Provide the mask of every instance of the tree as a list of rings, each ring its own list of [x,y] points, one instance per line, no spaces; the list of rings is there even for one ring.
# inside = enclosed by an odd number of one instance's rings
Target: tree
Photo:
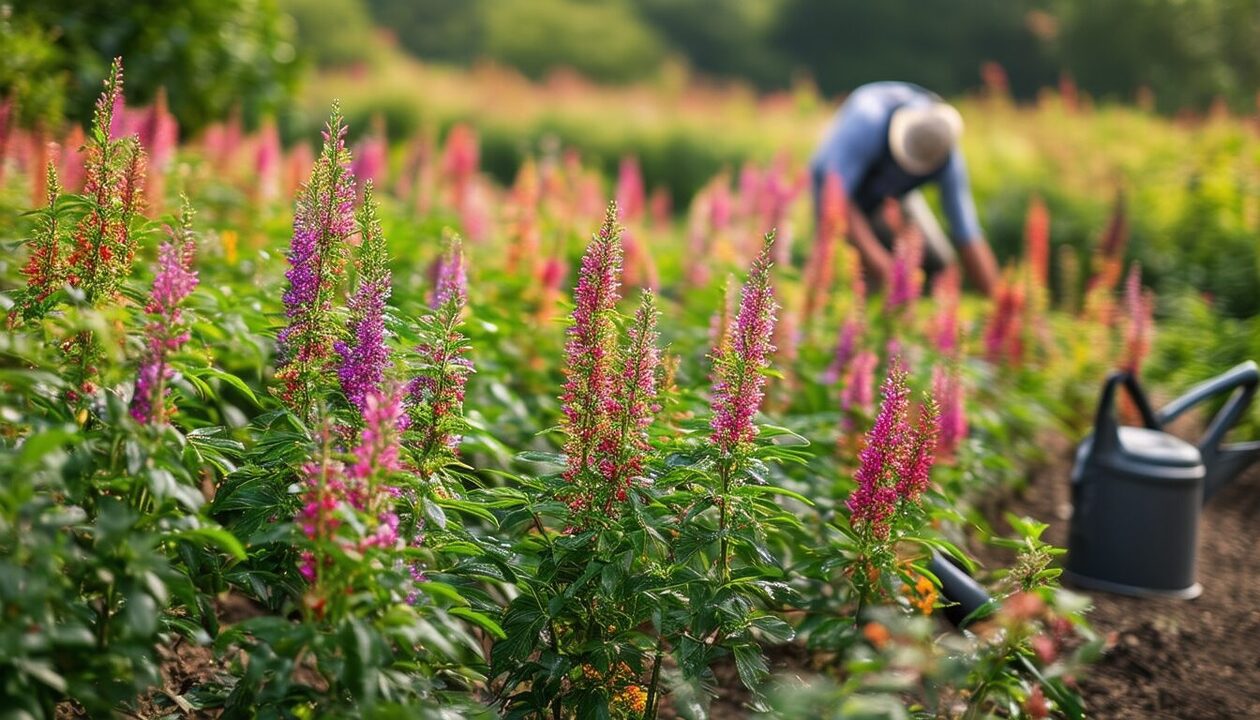
[[[239,106],[248,122],[282,107],[297,77],[296,55],[290,24],[272,0],[183,0],[177,3],[124,0],[25,0],[14,9],[14,21],[31,22],[55,37],[59,63],[50,73],[69,72],[68,117],[80,122],[86,119],[112,57],[125,57],[129,101],[143,104],[153,99],[160,87],[166,88],[171,109],[184,131],[194,133]]]

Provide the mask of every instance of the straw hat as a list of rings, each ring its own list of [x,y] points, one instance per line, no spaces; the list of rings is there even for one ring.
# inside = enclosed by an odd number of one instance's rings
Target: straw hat
[[[963,130],[963,121],[956,109],[947,104],[938,102],[927,105],[901,107],[894,111],[891,117],[889,129],[889,144],[893,158],[902,169],[913,175],[928,175],[943,167]]]

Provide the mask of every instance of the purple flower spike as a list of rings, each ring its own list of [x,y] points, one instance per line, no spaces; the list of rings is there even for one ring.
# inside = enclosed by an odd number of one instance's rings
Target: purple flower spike
[[[290,286],[282,298],[289,324],[277,337],[278,367],[277,376],[284,383],[279,393],[290,407],[305,413],[312,412],[316,398],[313,393],[323,387],[334,352],[334,340],[338,333],[333,304],[347,253],[347,240],[354,230],[354,179],[349,169],[350,157],[345,148],[346,127],[338,108],[335,104],[324,135],[324,147],[309,180],[302,190],[297,201],[289,259],[290,267],[286,274]]]
[[[358,222],[363,240],[360,256],[358,286],[349,301],[351,343],[338,341],[334,345],[342,360],[337,372],[345,397],[363,413],[368,393],[379,390],[391,360],[386,341],[384,313],[391,290],[392,275],[389,269],[386,244],[376,212],[372,183],[368,181],[364,194],[365,202],[359,214]]]

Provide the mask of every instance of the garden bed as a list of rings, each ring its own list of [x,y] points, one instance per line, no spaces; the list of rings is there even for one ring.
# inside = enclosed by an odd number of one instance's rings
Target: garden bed
[[[1256,530],[1260,525],[1260,468],[1253,468],[1220,492],[1206,507],[1202,517],[1198,577],[1205,591],[1194,601],[1146,600],[1102,593],[1091,593],[1095,609],[1088,615],[1097,632],[1114,635],[1115,645],[1081,682],[1082,695],[1092,715],[1101,718],[1227,718],[1260,717],[1260,607],[1260,557],[1255,550]],[[1045,539],[1066,548],[1070,499],[1068,479],[1072,462],[1072,448],[1055,447],[1052,463],[1033,475],[1025,491],[1008,499],[1005,510],[1050,523]],[[986,563],[1003,560],[998,552],[981,548]]]

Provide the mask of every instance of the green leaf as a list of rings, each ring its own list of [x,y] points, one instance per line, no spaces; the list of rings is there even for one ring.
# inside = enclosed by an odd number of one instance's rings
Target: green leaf
[[[58,449],[73,439],[76,435],[71,429],[54,428],[31,436],[24,441],[17,459],[17,465],[22,466],[31,465],[49,453]]]
[[[788,428],[776,425],[762,424],[758,426],[760,431],[759,436],[764,439],[774,438],[778,439],[775,444],[789,446],[808,446],[812,443],[805,437]]]
[[[427,519],[440,529],[446,529],[447,523],[447,517],[441,505],[425,497],[422,501],[423,510]]]
[[[466,607],[453,607],[448,612],[452,615],[469,621],[487,631],[497,639],[501,640],[506,639],[507,635],[499,625],[499,624],[489,617],[481,613]]]
[[[417,589],[437,599],[442,599],[450,602],[456,605],[466,605],[470,603],[454,586],[438,581],[429,580],[417,584]]]
[[[784,488],[767,485],[745,485],[735,489],[734,494],[745,496],[757,496],[764,495],[789,497],[802,503],[808,506],[813,506],[814,502],[807,497],[801,494]]]
[[[229,555],[237,561],[243,561],[248,557],[244,547],[233,534],[221,528],[204,527],[171,532],[164,535],[166,540],[185,540],[193,542],[199,542],[216,547]]]
[[[498,527],[498,519],[482,505],[464,500],[448,498],[446,499],[437,499],[436,505],[480,518],[493,526]],[[426,506],[426,515],[429,509]]]
[[[768,668],[759,646],[752,644],[739,644],[732,649],[738,673],[743,684],[750,690],[756,691],[763,680],[768,674]]]
[[[257,407],[261,407],[260,401],[246,383],[237,376],[210,365],[209,367],[191,369],[185,374],[197,377],[209,377],[221,380],[239,391]]]
[[[771,615],[763,615],[752,620],[751,625],[760,631],[767,640],[777,643],[786,643],[793,639],[795,632],[789,624],[777,616]]]
[[[23,658],[15,658],[10,661],[20,671],[61,693],[65,693],[67,689],[67,683],[64,677],[57,673],[48,661]]]
[[[534,451],[526,451],[517,454],[516,459],[523,461],[556,465],[565,465],[567,461],[564,455],[550,452]]]

